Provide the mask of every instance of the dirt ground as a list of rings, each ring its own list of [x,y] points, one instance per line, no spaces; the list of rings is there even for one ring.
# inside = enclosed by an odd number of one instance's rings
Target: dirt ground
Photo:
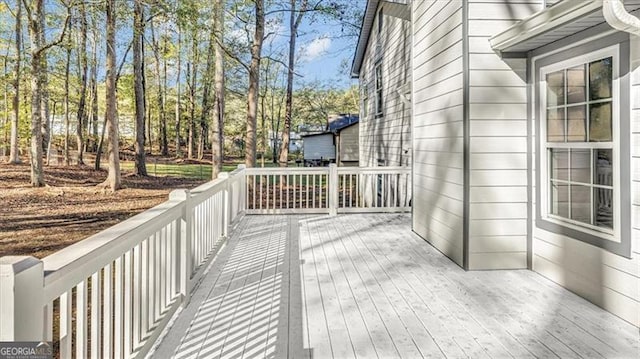
[[[123,190],[112,193],[96,186],[104,181],[107,173],[103,171],[94,171],[91,167],[83,166],[58,167],[52,166],[45,167],[45,180],[48,186],[43,188],[30,188],[29,183],[29,168],[28,164],[12,165],[0,163],[0,256],[11,255],[31,255],[41,258],[111,226],[123,220],[165,201],[170,191],[177,188],[193,188],[204,182],[199,180],[167,177],[139,177],[123,172]]]

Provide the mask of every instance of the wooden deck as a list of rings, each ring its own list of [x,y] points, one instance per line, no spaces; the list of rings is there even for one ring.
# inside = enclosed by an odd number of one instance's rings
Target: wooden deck
[[[156,349],[153,357],[200,358],[287,358],[394,358],[444,357],[497,358],[637,358],[640,351],[638,329],[530,271],[503,271],[465,272],[410,231],[410,215],[386,214],[319,216],[249,216],[245,217],[184,310]]]

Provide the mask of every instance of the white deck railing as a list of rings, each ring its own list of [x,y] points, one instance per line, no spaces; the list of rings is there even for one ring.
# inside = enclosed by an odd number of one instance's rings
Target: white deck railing
[[[338,167],[331,165],[330,167],[310,168],[287,168],[285,172],[280,168],[246,168],[246,191],[247,195],[246,212],[250,214],[304,213],[331,213],[329,214],[356,212],[388,212],[409,211],[411,198],[410,169],[405,167],[374,167],[370,168],[350,167]]]
[[[331,213],[365,211],[387,212],[408,210],[410,199],[409,169],[403,168],[338,168],[333,165],[329,168],[311,169],[247,169],[243,166],[191,191],[177,190],[171,193],[168,201],[43,259],[11,256],[0,258],[0,341],[49,341],[54,343],[54,352],[62,358],[141,357],[147,353],[178,308],[188,303],[192,291],[229,235],[231,225],[244,213]]]

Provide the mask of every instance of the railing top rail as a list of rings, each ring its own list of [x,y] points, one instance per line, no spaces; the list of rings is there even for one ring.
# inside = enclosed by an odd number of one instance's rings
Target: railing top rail
[[[263,174],[267,175],[269,174],[273,175],[286,174],[326,174],[330,171],[329,167],[275,167],[271,168],[248,168],[245,170],[248,175]]]
[[[190,191],[191,197],[195,204],[199,204],[216,193],[221,191],[225,189],[226,183],[227,178],[219,178],[203,184]]]
[[[408,174],[412,171],[410,167],[402,167],[399,166],[395,167],[338,167],[337,170],[339,174],[356,174],[360,173],[367,174],[386,174],[393,173],[404,174]]]
[[[46,291],[48,300],[54,299],[70,287],[71,282],[79,282],[102,268],[115,259],[141,242],[155,231],[165,226],[170,222],[181,217],[184,202],[179,200],[170,200],[117,224],[98,233],[48,256],[43,259],[45,275],[45,288],[54,284],[62,279],[65,284],[61,284],[59,290]]]

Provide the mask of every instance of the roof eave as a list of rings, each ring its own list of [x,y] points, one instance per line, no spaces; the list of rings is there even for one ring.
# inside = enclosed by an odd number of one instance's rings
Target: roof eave
[[[525,19],[513,25],[502,32],[492,37],[489,41],[493,49],[500,53],[508,53],[510,48],[517,44],[542,34],[560,25],[583,16],[597,10],[602,7],[602,0],[586,0],[582,1],[563,1],[551,7],[536,13]]]
[[[351,69],[351,74],[352,78],[357,78],[359,75],[369,39],[375,18],[375,14],[380,0],[368,0],[363,16],[362,27],[361,27],[357,45]]]

